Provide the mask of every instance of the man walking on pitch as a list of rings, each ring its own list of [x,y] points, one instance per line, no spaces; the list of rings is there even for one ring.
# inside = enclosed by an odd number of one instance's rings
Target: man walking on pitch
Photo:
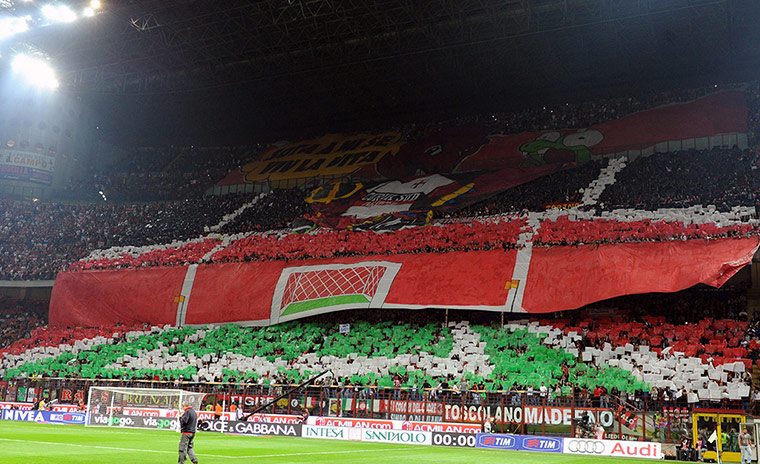
[[[740,446],[741,456],[741,460],[742,464],[751,462],[751,435],[747,431],[746,426],[738,436],[738,441]]]
[[[179,464],[184,464],[186,460],[186,457],[189,457],[192,463],[197,464],[198,460],[193,450],[193,444],[197,423],[197,415],[190,402],[184,402],[183,407],[184,411],[180,418],[180,428],[181,436],[179,444]]]

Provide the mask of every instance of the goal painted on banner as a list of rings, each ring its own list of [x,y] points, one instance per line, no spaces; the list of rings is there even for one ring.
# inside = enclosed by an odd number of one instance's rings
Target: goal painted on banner
[[[110,387],[90,387],[88,402],[88,415],[87,426],[119,427],[129,428],[173,430],[179,431],[179,424],[180,408],[185,402],[189,402],[196,410],[200,409],[205,393],[197,393],[180,390]]]
[[[348,309],[375,308],[381,307],[402,264],[382,261],[368,261],[349,264],[332,264],[308,266],[290,267],[283,269],[275,289],[272,305],[272,318],[279,320],[286,320],[302,316],[304,312],[327,309],[333,310]]]

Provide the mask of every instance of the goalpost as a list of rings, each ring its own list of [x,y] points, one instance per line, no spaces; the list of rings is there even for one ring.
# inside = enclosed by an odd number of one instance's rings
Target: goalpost
[[[182,390],[116,387],[94,387],[90,387],[88,401],[88,419],[86,425],[93,426],[170,430],[179,431],[179,418],[181,414],[180,409],[185,402],[190,402],[196,410],[200,410],[201,403],[206,394],[190,392]]]
[[[381,308],[393,282],[402,264],[384,261],[366,261],[346,264],[329,264],[287,267],[282,270],[274,291],[270,318],[272,322],[281,322],[316,313],[327,308],[331,310],[368,308]]]

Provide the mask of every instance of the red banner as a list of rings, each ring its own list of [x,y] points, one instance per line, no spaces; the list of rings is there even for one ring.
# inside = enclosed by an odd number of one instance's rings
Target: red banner
[[[199,266],[187,305],[186,322],[194,324],[234,322],[276,323],[282,315],[294,318],[340,309],[383,308],[428,308],[432,307],[493,310],[508,310],[508,294],[515,266],[517,251],[485,251],[388,255],[321,260],[250,262]],[[568,309],[620,295],[653,292],[673,292],[701,283],[719,286],[749,262],[758,246],[758,237],[744,239],[698,240],[631,243],[615,245],[547,248],[533,247],[522,305],[528,312],[537,313]],[[71,272],[61,273],[55,283],[50,310],[51,325],[95,326],[127,323],[174,324],[178,307],[172,300],[181,290],[187,267],[166,267],[148,269]],[[299,272],[303,278],[321,273],[339,278],[343,267],[352,269],[361,266],[367,276],[382,276],[373,293],[360,298],[348,286],[345,293],[316,294],[312,300],[287,299],[283,293],[289,278]],[[285,301],[307,307],[290,313],[285,310]],[[370,270],[376,266],[385,270],[379,273]]]
[[[160,325],[176,323],[177,303],[173,300],[180,295],[187,266],[150,268],[59,273],[55,281],[50,303],[49,322],[51,326],[81,326],[85,327],[112,326],[118,323],[129,325],[144,322]]]
[[[580,162],[602,155],[630,150],[640,150],[652,147],[661,142],[685,140],[722,134],[743,133],[747,131],[747,105],[745,96],[742,92],[732,91],[710,95],[688,103],[668,105],[637,113],[615,120],[595,125],[586,129],[512,134],[507,135],[489,134],[487,142],[478,151],[467,157],[458,165],[457,172],[481,169],[492,170],[523,165],[537,165],[557,163]]]
[[[740,269],[749,263],[758,246],[758,237],[739,239],[701,240],[629,243],[615,245],[547,248],[534,247],[522,306],[529,312],[540,313],[577,308],[590,303],[622,295],[655,292],[674,292],[702,283],[717,287],[721,286]]]

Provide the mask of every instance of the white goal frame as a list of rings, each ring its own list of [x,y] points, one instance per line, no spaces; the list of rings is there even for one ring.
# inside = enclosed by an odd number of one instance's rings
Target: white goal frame
[[[392,284],[402,265],[401,263],[397,263],[385,261],[363,261],[361,262],[340,264],[336,263],[318,265],[287,267],[282,270],[274,291],[271,307],[270,320],[272,324],[296,319],[316,314],[349,309],[382,308]],[[293,314],[283,315],[287,308],[283,306],[287,285],[292,275],[311,272],[349,270],[359,268],[374,268],[384,268],[384,271],[378,282],[372,295],[367,295],[369,302],[365,303],[358,302],[322,307]],[[346,293],[349,295],[354,293]]]
[[[208,394],[175,389],[162,389],[91,386],[88,393],[87,421],[84,426],[127,428],[158,430],[170,430],[179,432],[179,419],[183,402],[189,399],[195,409],[199,411],[203,398]],[[162,397],[176,398],[176,407],[173,398],[170,405],[163,406],[155,405],[133,405],[115,404],[115,393],[138,396],[143,395],[150,395]],[[108,392],[111,400],[104,403],[94,401],[101,392]],[[124,409],[141,411],[136,414],[123,414]]]

